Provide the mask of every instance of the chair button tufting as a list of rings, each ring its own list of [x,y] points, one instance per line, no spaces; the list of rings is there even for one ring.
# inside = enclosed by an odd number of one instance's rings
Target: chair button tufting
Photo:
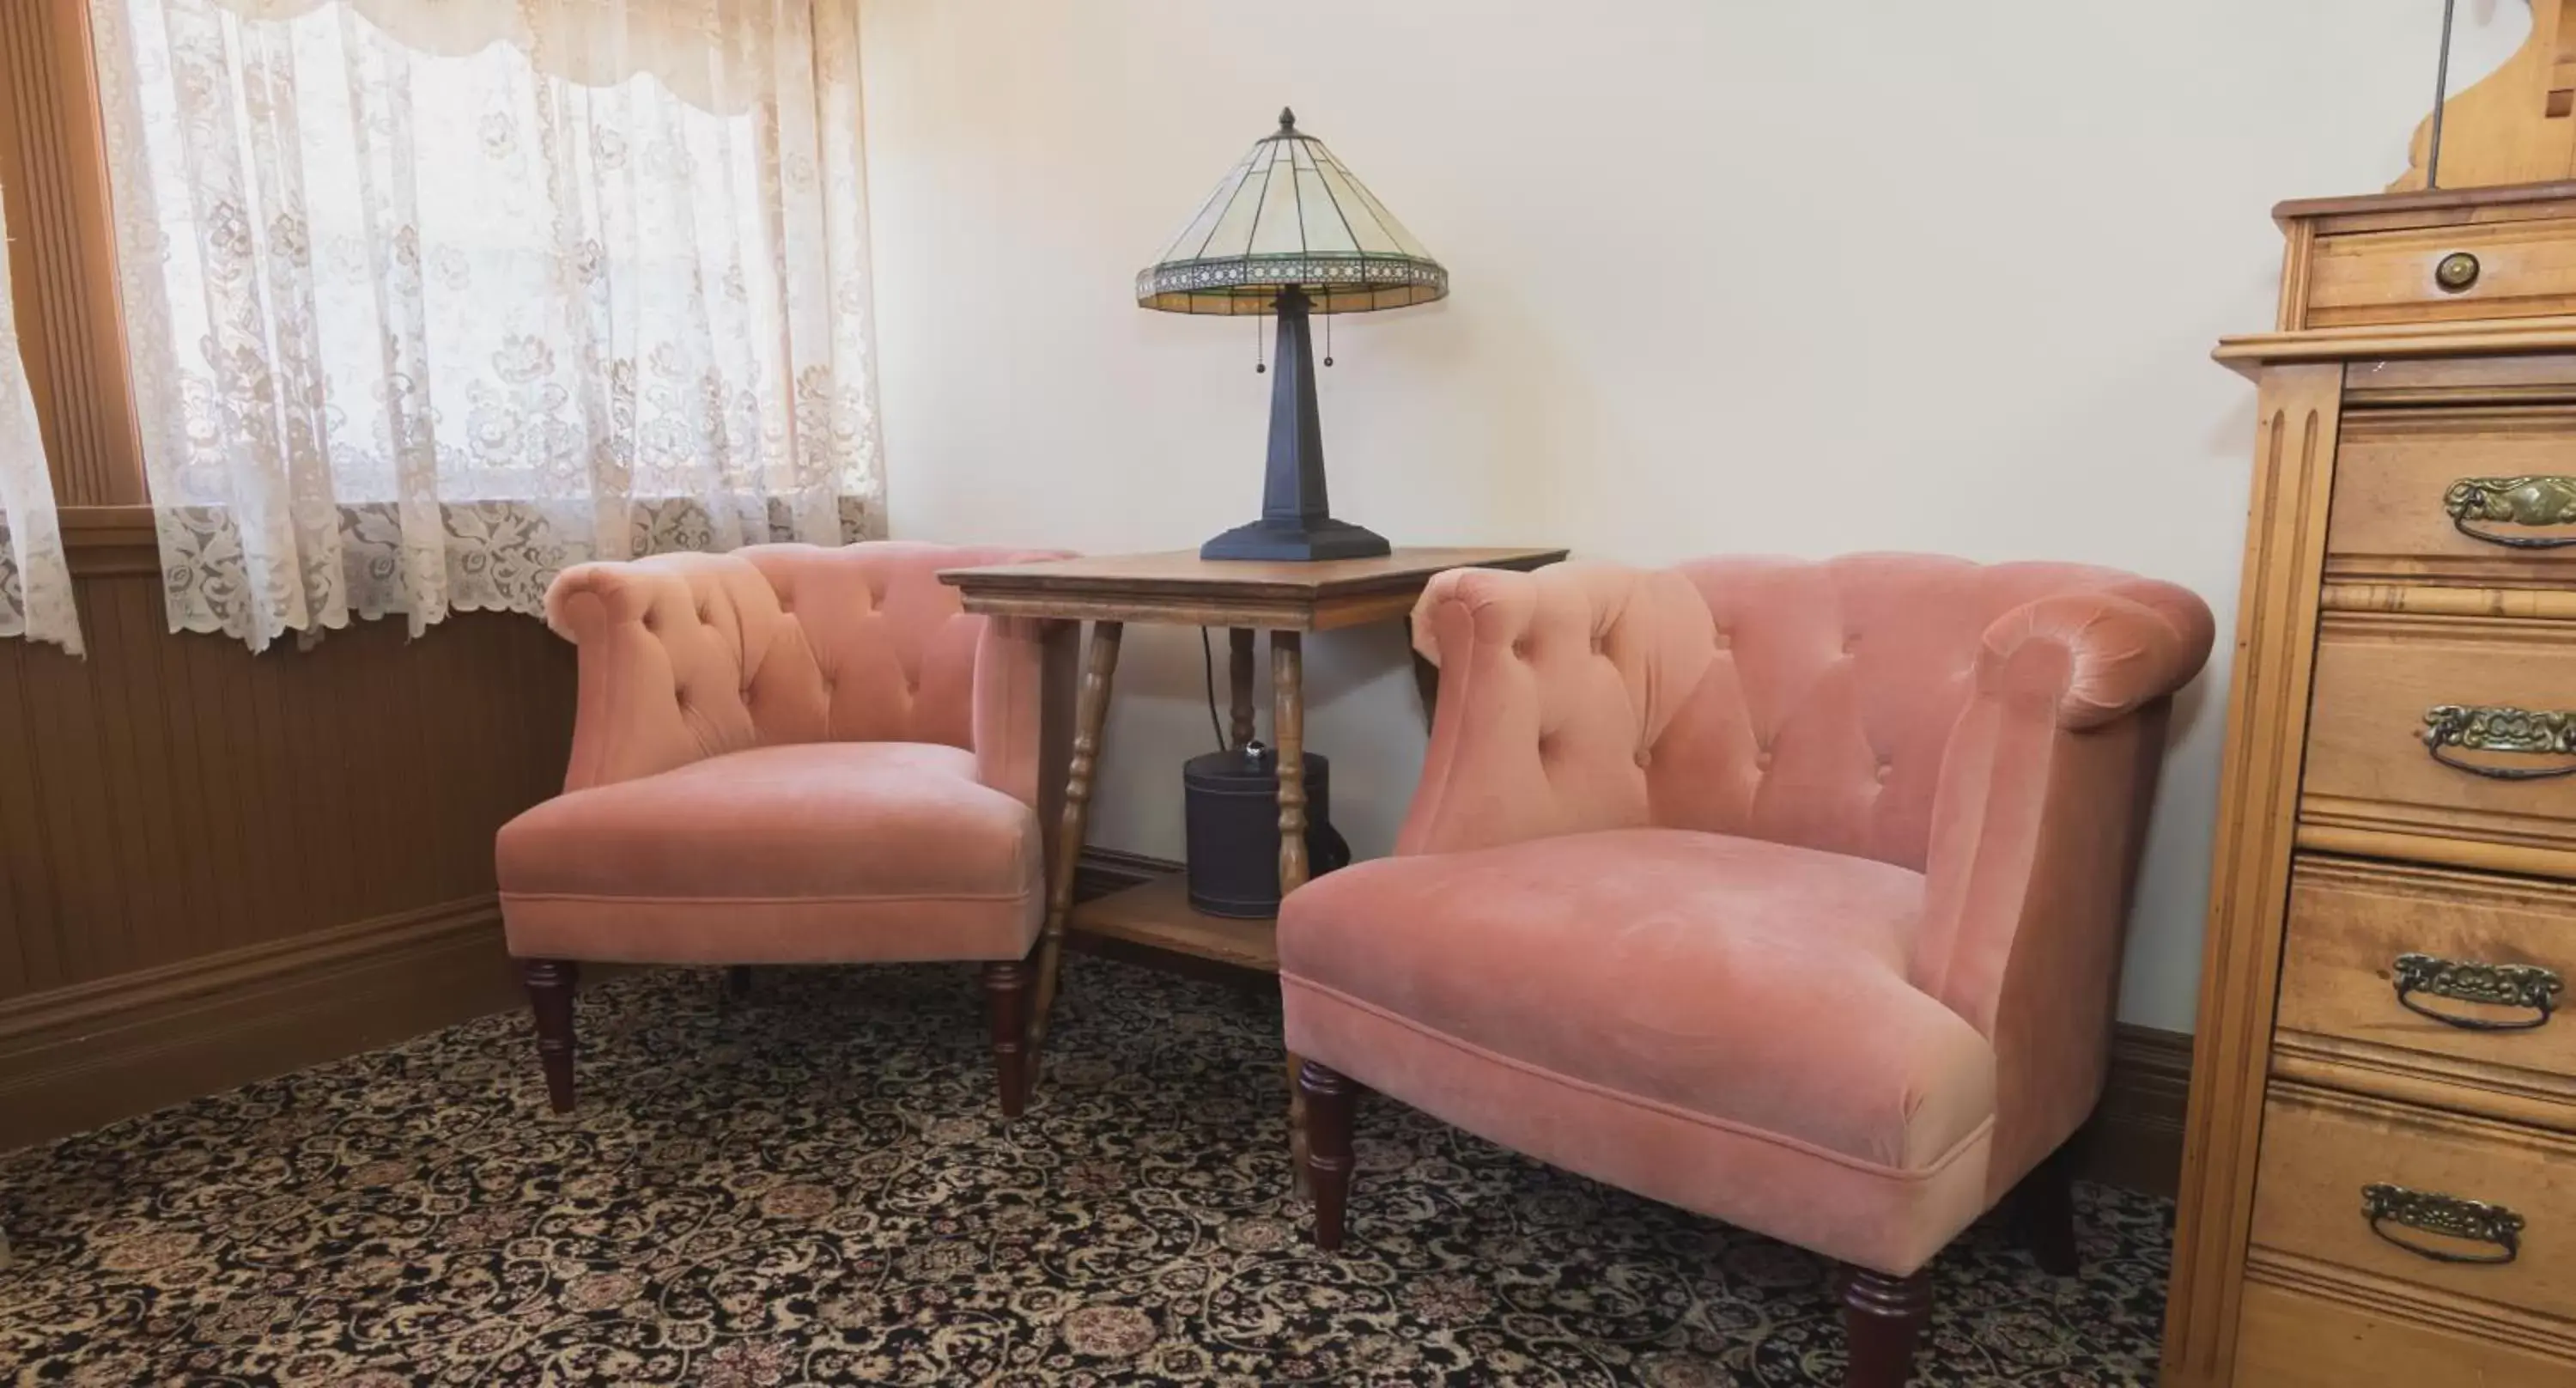
[[[1516,658],[1526,661],[1530,656],[1530,642],[1524,638],[1515,640],[1512,644],[1512,652]]]
[[[1757,754],[1756,765],[1758,770],[1767,771],[1772,763],[1772,754],[1766,750]]]
[[[1635,755],[1635,762],[1638,767],[1643,768],[1649,767],[1652,760],[1650,751],[1640,750]]]
[[[1877,765],[1875,774],[1877,782],[1884,783],[1889,779],[1892,773],[1892,763],[1883,759]]]

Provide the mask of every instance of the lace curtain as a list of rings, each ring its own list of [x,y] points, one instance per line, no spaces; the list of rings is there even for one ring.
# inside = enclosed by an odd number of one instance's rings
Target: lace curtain
[[[53,491],[15,321],[6,246],[5,213],[0,213],[0,637],[21,636],[51,642],[76,655],[84,653],[76,609],[58,525]]]
[[[784,539],[829,543],[878,532],[882,505],[872,374],[855,0],[92,0],[130,358],[173,629],[228,632],[261,647],[280,633],[404,611],[415,633],[455,609],[539,610],[546,583],[573,561]]]

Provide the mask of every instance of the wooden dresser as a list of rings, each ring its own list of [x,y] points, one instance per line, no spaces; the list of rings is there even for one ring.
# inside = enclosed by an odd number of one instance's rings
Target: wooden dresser
[[[2275,212],[2288,238],[2278,332],[2226,341],[2216,355],[2259,386],[2257,445],[2164,1368],[2167,1385],[2346,1388],[2382,1385],[2576,1386],[2576,1017],[2561,983],[2576,978],[2576,552],[2576,182],[2286,204]]]

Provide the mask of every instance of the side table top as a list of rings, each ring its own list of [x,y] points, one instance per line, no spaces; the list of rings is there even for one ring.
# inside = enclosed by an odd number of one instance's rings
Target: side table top
[[[1383,557],[1305,562],[1205,560],[1193,550],[1100,556],[942,571],[939,579],[960,589],[966,610],[981,614],[1066,619],[1154,622],[1318,631],[1403,616],[1434,575],[1461,566],[1531,570],[1566,558],[1565,548],[1400,547]]]

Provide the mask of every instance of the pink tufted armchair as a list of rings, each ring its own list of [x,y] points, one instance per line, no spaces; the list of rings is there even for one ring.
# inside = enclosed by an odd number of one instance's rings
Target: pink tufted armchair
[[[2060,1147],[2089,1113],[2103,1085],[2127,902],[2164,742],[2169,696],[2197,674],[2213,639],[2208,608],[2187,590],[2102,569],[1870,554],[1823,562],[1714,558],[1654,572],[1583,563],[1525,574],[1463,569],[1436,578],[1413,613],[1417,647],[1443,671],[1426,770],[1393,856],[1314,880],[1284,902],[1278,928],[1287,1048],[1304,1056],[1318,1243],[1339,1246],[1351,1176],[1350,1109],[1362,1085],[1544,1161],[1806,1247],[1850,1265],[1844,1298],[1854,1388],[1903,1385],[1931,1307],[1927,1263],[2019,1182],[2042,1265],[2071,1273],[2076,1255]]]
[[[572,995],[578,961],[750,964],[981,960],[1004,1113],[1017,1114],[1025,1097],[1026,967],[1043,913],[1043,835],[1038,805],[1045,662],[1034,626],[967,615],[938,569],[1058,557],[1055,553],[878,542],[831,549],[788,544],[577,566],[560,574],[547,595],[548,624],[580,647],[576,724],[565,790],[500,829],[495,854],[506,933],[531,999],[551,1104],[559,1113],[574,1106]]]

